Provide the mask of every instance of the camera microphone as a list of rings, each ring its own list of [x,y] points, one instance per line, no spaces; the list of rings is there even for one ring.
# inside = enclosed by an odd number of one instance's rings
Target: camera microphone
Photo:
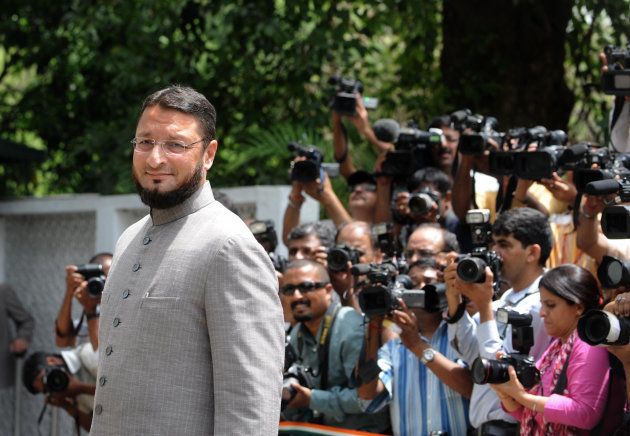
[[[380,141],[392,143],[397,143],[400,132],[400,127],[399,123],[395,120],[391,119],[380,119],[375,122],[373,126],[373,130],[375,135]]]
[[[585,189],[585,193],[591,195],[604,195],[613,194],[619,192],[620,185],[618,181],[614,179],[605,179],[591,182],[586,185]]]

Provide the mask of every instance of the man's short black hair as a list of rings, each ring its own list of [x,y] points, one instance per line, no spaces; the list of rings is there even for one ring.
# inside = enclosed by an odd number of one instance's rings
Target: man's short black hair
[[[318,237],[322,246],[329,248],[333,246],[335,238],[336,231],[332,223],[321,221],[315,221],[317,222],[304,223],[297,226],[289,233],[288,238],[289,241],[300,239],[312,234]]]
[[[100,264],[102,265],[107,259],[111,260],[113,256],[113,254],[108,252],[101,252],[96,254],[89,260],[90,265],[91,264]]]
[[[452,184],[449,176],[438,168],[430,167],[425,167],[415,172],[408,181],[408,188],[409,192],[412,192],[419,188],[424,183],[430,183],[444,196],[451,190]]]
[[[433,128],[437,128],[441,129],[445,127],[451,127],[452,123],[451,116],[447,114],[443,114],[435,117],[432,119],[428,126],[428,129]]]
[[[551,229],[546,216],[541,212],[531,208],[515,208],[507,211],[499,215],[493,226],[492,233],[496,236],[511,236],[520,242],[525,247],[534,244],[538,244],[541,249],[539,263],[542,267],[546,262],[550,254],[552,248],[553,242]]]
[[[174,85],[157,91],[150,95],[144,100],[140,113],[141,116],[146,108],[158,105],[164,108],[176,110],[193,116],[197,119],[201,126],[202,131],[200,132],[205,140],[204,148],[208,146],[209,141],[214,140],[216,136],[216,110],[206,97],[192,88],[179,85]]]
[[[308,259],[297,259],[289,262],[286,267],[284,272],[286,272],[293,269],[312,268],[316,270],[318,276],[317,280],[322,282],[329,283],[330,281],[330,277],[327,270],[323,265],[318,262]]]
[[[57,357],[63,359],[60,354],[59,354],[40,351],[32,353],[28,358],[26,358],[23,364],[22,376],[22,380],[25,387],[31,394],[38,394],[33,385],[34,382],[42,370],[49,366],[47,360],[48,357]]]

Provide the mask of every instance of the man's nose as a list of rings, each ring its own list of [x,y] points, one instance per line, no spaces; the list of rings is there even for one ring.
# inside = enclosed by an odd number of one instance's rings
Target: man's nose
[[[166,156],[164,151],[161,145],[156,143],[153,147],[149,153],[147,157],[147,162],[150,166],[154,167],[158,167],[166,160]]]
[[[298,260],[302,260],[307,259],[307,258],[304,251],[302,250],[297,250],[295,254],[294,259]]]

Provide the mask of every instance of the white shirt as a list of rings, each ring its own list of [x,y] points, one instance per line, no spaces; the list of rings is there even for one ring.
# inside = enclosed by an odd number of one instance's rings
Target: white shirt
[[[630,152],[630,102],[626,101],[625,100],[620,114],[615,124],[611,129],[611,137],[610,139],[614,149],[619,152],[626,153]],[[611,111],[609,124],[612,120],[612,111]]]
[[[480,324],[478,313],[472,318],[466,313],[457,323],[449,324],[448,331],[451,344],[471,367],[474,359],[480,356],[487,359],[496,359],[496,352],[502,350],[508,353],[517,351],[512,348],[512,326],[498,322],[494,319]],[[540,316],[539,276],[526,289],[516,292],[512,289],[508,290],[497,300],[491,304],[496,315],[496,310],[500,308],[508,308],[523,314],[530,313],[532,317],[532,326],[534,333],[534,344],[530,350],[530,354],[537,360],[548,346],[551,338],[547,334]],[[474,384],[470,404],[469,416],[471,424],[476,428],[485,422],[498,419],[511,422],[517,422],[501,408],[500,400],[488,384],[484,385]]]

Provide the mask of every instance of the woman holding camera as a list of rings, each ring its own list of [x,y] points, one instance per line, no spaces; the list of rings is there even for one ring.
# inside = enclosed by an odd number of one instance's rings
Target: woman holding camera
[[[544,327],[553,340],[536,364],[540,372],[540,381],[527,391],[519,381],[513,366],[509,368],[510,382],[492,385],[502,402],[504,409],[520,420],[520,435],[572,435],[587,434],[600,420],[603,414],[608,392],[609,357],[605,348],[592,347],[581,340],[577,333],[577,324],[580,317],[585,311],[599,307],[601,296],[597,281],[589,271],[574,265],[563,265],[546,272],[540,282],[541,317],[544,321]]]

